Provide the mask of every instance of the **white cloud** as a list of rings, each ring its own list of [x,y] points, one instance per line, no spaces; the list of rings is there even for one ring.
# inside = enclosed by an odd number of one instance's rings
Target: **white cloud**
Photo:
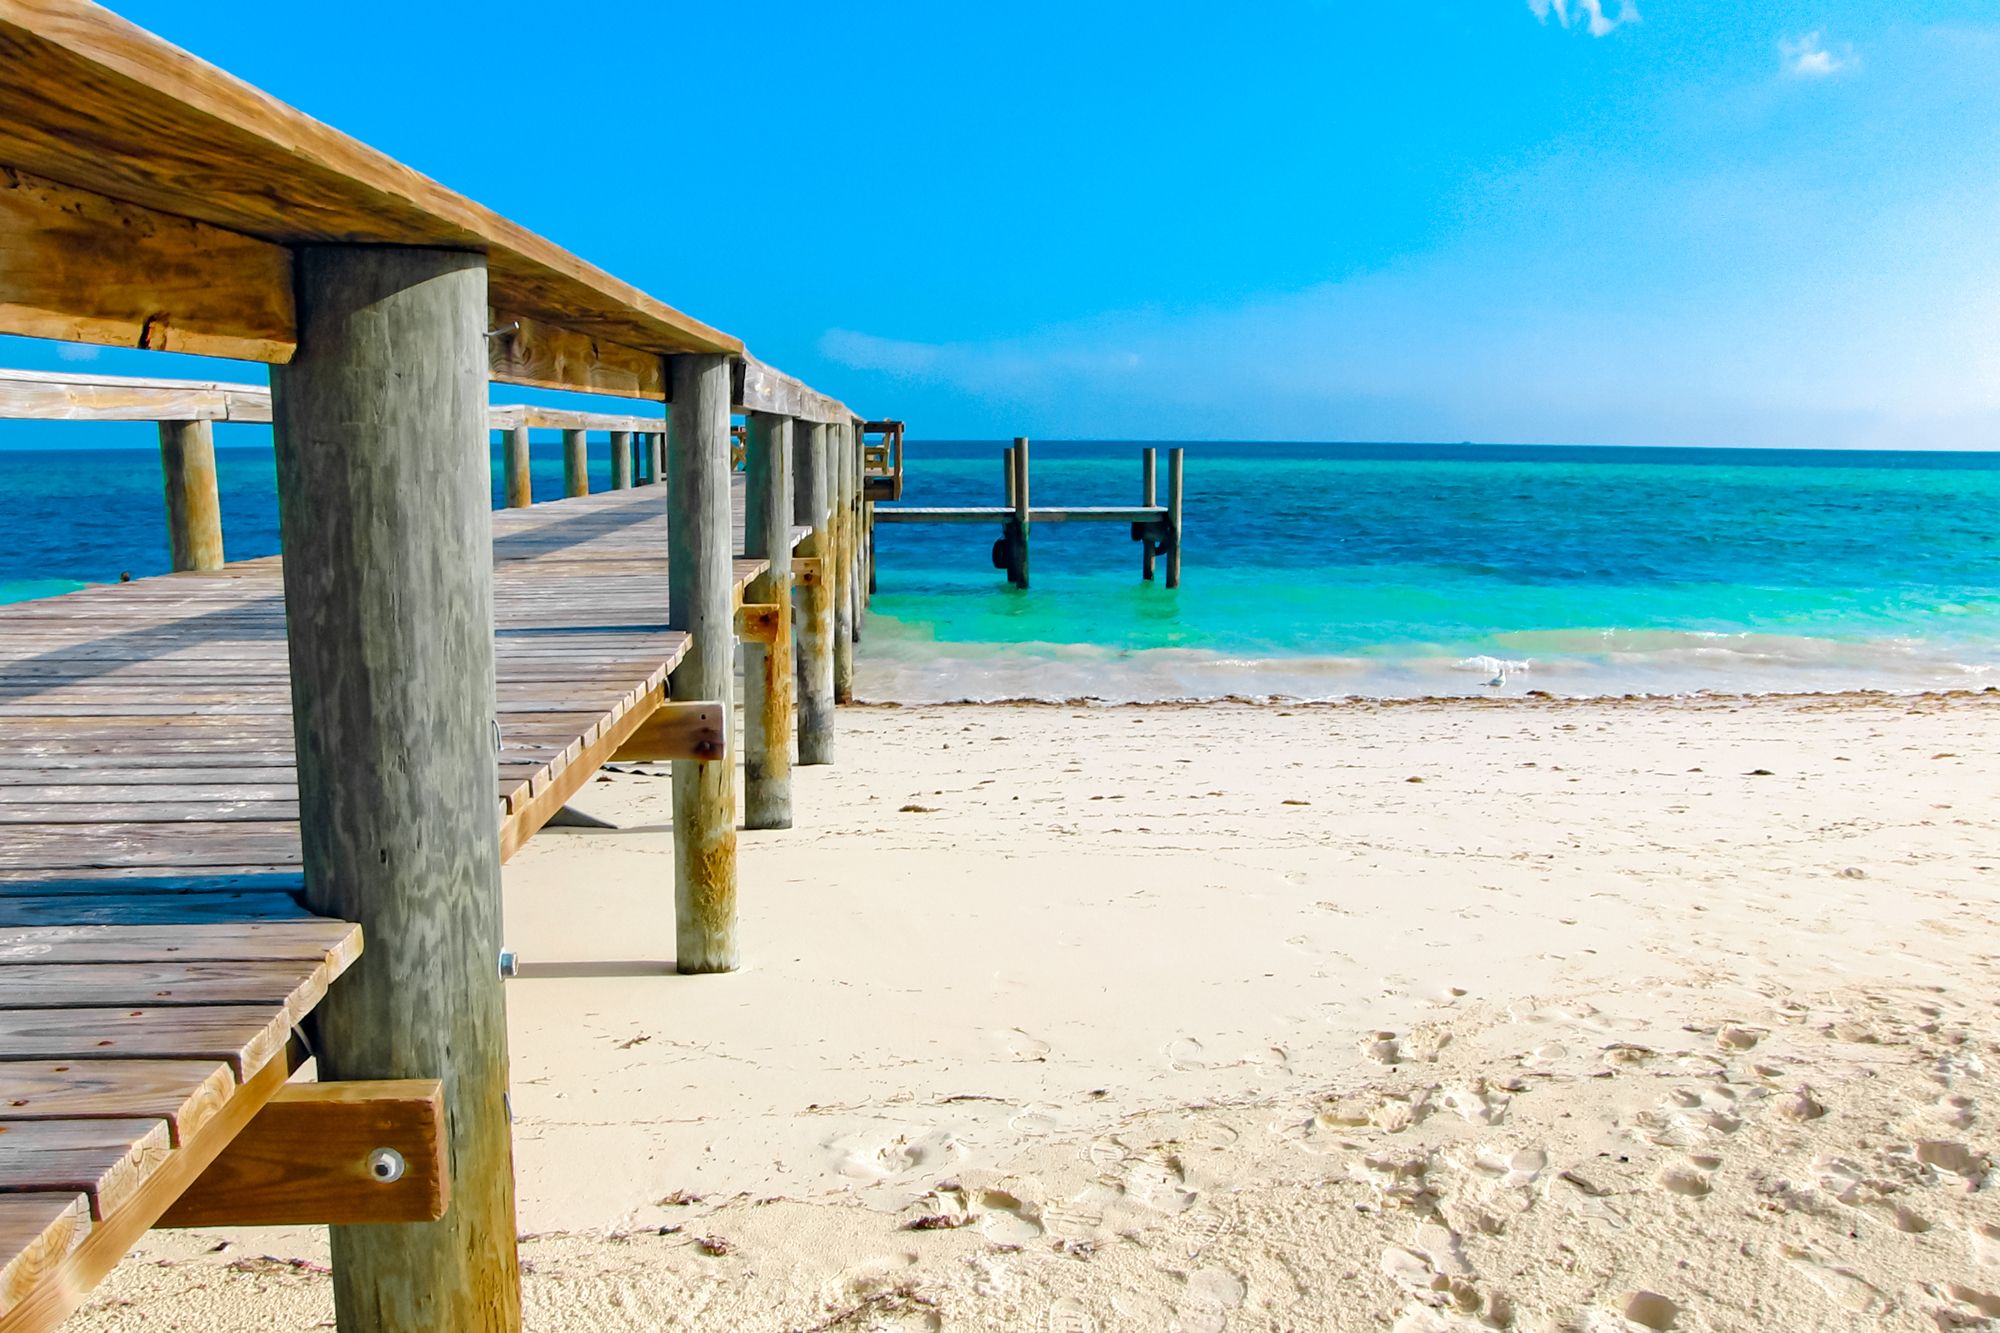
[[[102,350],[94,345],[65,342],[58,345],[56,353],[60,360],[75,362],[89,362],[98,360]]]
[[[1855,67],[1860,62],[1851,45],[1846,43],[1836,52],[1825,47],[1820,31],[1814,30],[1797,39],[1782,39],[1779,44],[1784,70],[1791,75],[1804,78],[1824,78]]]
[[[1640,22],[1640,14],[1632,0],[1618,0],[1616,15],[1607,17],[1604,11],[1604,0],[1528,0],[1529,9],[1544,25],[1552,15],[1565,30],[1577,23],[1583,23],[1593,37],[1603,37],[1622,24]]]

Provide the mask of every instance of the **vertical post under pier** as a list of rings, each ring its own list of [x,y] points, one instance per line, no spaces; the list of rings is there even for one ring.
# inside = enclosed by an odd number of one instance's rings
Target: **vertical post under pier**
[[[732,509],[730,491],[731,372],[728,356],[688,353],[668,360],[672,390],[668,447],[669,625],[693,635],[692,646],[670,677],[670,696],[677,701],[719,701],[723,718],[730,719],[734,666]],[[716,759],[672,761],[677,969],[684,974],[729,971],[738,967],[734,756],[726,727],[724,753]],[[622,456],[629,485],[630,433],[616,432],[613,463]]]
[[[655,465],[655,454],[650,433],[640,432],[633,435],[633,443],[635,458],[635,485],[644,486],[655,484],[658,476]]]
[[[298,353],[271,373],[305,900],[312,911],[362,924],[368,950],[314,1012],[320,1073],[326,1079],[438,1078],[443,1080],[451,1209],[437,1222],[333,1226],[331,1240],[337,1325],[350,1333],[408,1333],[441,1328],[512,1333],[520,1324],[504,998],[497,963],[500,940],[499,854],[495,828],[495,684],[484,258],[471,253],[387,247],[305,246],[296,251]]]
[[[866,566],[867,559],[865,517],[865,440],[862,421],[857,419],[850,423],[851,461],[849,516],[850,551],[849,560],[850,597],[852,606],[851,630],[854,643],[861,643],[867,605]]]
[[[1011,451],[1013,470],[1012,500],[1015,516],[1009,530],[1010,563],[1016,584],[1023,589],[1029,588],[1030,494],[1029,439],[1018,436]]]
[[[589,495],[587,431],[566,429],[563,432],[565,492],[566,499]]]
[[[161,421],[158,426],[167,518],[171,567],[176,572],[219,569],[224,563],[219,497],[211,421]]]
[[[855,632],[855,608],[853,596],[852,471],[853,448],[851,427],[845,423],[828,425],[831,481],[835,492],[833,499],[834,558],[824,571],[833,584],[835,621],[833,648],[833,686],[835,703],[852,703],[853,648]]]
[[[791,774],[794,680],[791,603],[792,452],[795,423],[788,417],[753,411],[748,418],[746,470],[745,556],[768,560],[769,568],[749,585],[745,604],[776,605],[778,622],[772,642],[747,641],[744,646],[744,757],[744,827],[755,830],[792,827]]]
[[[1179,587],[1181,571],[1181,544],[1183,489],[1183,448],[1174,446],[1168,452],[1168,535],[1165,586],[1170,589]]]
[[[656,482],[664,482],[664,434],[657,432],[650,432],[642,435],[642,446],[647,452],[650,459],[651,474]]]
[[[799,421],[794,432],[793,523],[812,528],[802,544],[802,555],[816,558],[820,575],[797,591],[797,697],[798,762],[801,766],[832,763],[835,727],[833,653],[835,626],[832,571],[828,464],[832,429],[824,424]]]
[[[631,433],[627,431],[613,431],[609,433],[611,456],[611,485],[614,490],[630,489],[632,485],[632,460]]]
[[[505,490],[508,508],[528,507],[533,503],[529,428],[523,424],[507,430],[505,445]]]
[[[1157,448],[1148,446],[1142,450],[1142,505],[1149,508],[1157,505]],[[1142,578],[1151,582],[1155,577],[1155,556],[1153,547],[1154,539],[1150,533],[1142,539]]]

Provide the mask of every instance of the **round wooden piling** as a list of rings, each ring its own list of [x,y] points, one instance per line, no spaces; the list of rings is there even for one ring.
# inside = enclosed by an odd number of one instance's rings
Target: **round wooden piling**
[[[787,417],[753,411],[748,418],[745,535],[745,556],[769,560],[769,569],[750,583],[745,600],[747,605],[776,605],[779,618],[773,642],[745,641],[744,760],[744,826],[753,830],[792,827],[791,772],[794,679],[791,602],[792,453],[795,423]]]
[[[1142,503],[1146,508],[1157,505],[1157,448],[1147,447],[1142,450]],[[1155,558],[1152,535],[1147,535],[1142,542],[1142,578],[1151,582],[1155,577]]]
[[[1166,567],[1165,587],[1172,589],[1180,585],[1183,487],[1183,448],[1174,446],[1168,452],[1168,543],[1166,553]]]
[[[298,352],[270,370],[297,764],[305,903],[312,911],[362,924],[367,951],[314,1012],[319,1073],[325,1079],[441,1078],[444,1088],[451,1208],[438,1222],[331,1227],[337,1325],[350,1333],[418,1333],[419,1329],[518,1330],[520,1321],[504,999],[497,964],[500,942],[499,850],[496,829],[495,685],[485,260],[474,253],[389,247],[304,246],[295,250]]]
[[[657,477],[655,466],[655,455],[649,433],[641,432],[633,434],[633,444],[635,459],[635,485],[644,486],[655,484]]]
[[[224,562],[220,510],[211,421],[161,421],[158,425],[167,517],[171,567],[176,572],[219,569]]]
[[[1014,518],[1010,531],[1012,571],[1015,583],[1024,590],[1029,587],[1030,489],[1029,439],[1017,436],[1011,453],[1014,475],[1012,494]]]
[[[566,428],[563,432],[564,457],[565,495],[568,499],[589,495],[587,431]]]
[[[632,462],[631,431],[613,431],[609,433],[611,457],[611,485],[614,490],[630,489],[632,485]]]
[[[815,559],[819,576],[797,589],[796,664],[798,761],[801,766],[833,763],[835,724],[833,660],[834,611],[829,550],[831,546],[828,466],[832,429],[824,424],[800,421],[794,429],[793,523],[813,530],[801,544],[799,555]]]
[[[851,462],[849,529],[851,547],[849,561],[850,597],[852,605],[852,638],[857,645],[862,641],[867,605],[867,546],[865,484],[865,446],[863,422],[858,419],[850,424]]]
[[[669,678],[671,697],[678,701],[716,701],[724,718],[730,718],[734,665],[733,598],[734,591],[730,448],[731,377],[729,357],[705,354],[672,356],[667,478],[669,512],[669,625],[693,635],[691,648]],[[733,745],[725,745],[724,755],[712,760],[675,760],[672,765],[677,965],[681,973],[727,972],[740,965],[735,923],[737,879]],[[614,432],[614,460],[623,454],[629,479],[629,434]]]
[[[658,432],[648,432],[641,436],[641,445],[649,459],[650,478],[657,483],[664,481],[664,435]]]
[[[529,428],[522,424],[506,431],[505,450],[505,476],[507,505],[511,508],[528,507],[533,503]]]
[[[853,646],[855,638],[855,606],[853,594],[853,450],[851,427],[843,422],[827,427],[831,450],[831,481],[835,491],[833,508],[834,558],[826,572],[834,584],[835,631],[833,645],[833,677],[834,699],[839,705],[853,702]]]

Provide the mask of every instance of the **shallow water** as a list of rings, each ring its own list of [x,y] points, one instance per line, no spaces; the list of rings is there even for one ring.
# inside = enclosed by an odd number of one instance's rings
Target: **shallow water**
[[[1188,446],[1184,586],[1140,582],[1138,548],[1121,525],[1043,525],[1034,532],[1032,589],[1009,589],[988,558],[996,527],[886,525],[878,529],[878,587],[859,660],[859,690],[872,698],[1339,696],[1548,691],[1566,693],[1980,687],[2000,673],[2000,454],[1588,449],[1550,447],[1202,444]],[[0,449],[0,521],[12,537],[0,573],[0,602],[166,568],[157,459],[150,449],[32,450]],[[1033,476],[1037,504],[1131,504],[1139,497],[1138,445],[1038,442]],[[227,554],[236,560],[276,550],[275,481],[268,447],[219,449]],[[910,444],[908,504],[1000,503],[999,442]],[[534,454],[537,498],[561,494],[561,452],[551,441]],[[609,485],[600,443],[593,486]]]

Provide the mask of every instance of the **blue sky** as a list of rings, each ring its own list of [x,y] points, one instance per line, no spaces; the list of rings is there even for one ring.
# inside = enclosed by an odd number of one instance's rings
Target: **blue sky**
[[[119,0],[118,11],[746,340],[763,357],[868,412],[904,416],[922,437],[1276,438],[2000,448],[2000,3],[1443,0],[1429,5],[1280,0],[1249,4],[939,6],[592,4],[554,12],[542,5]],[[41,367],[258,377],[261,369],[121,352],[71,363],[48,345],[0,339],[0,362]]]

